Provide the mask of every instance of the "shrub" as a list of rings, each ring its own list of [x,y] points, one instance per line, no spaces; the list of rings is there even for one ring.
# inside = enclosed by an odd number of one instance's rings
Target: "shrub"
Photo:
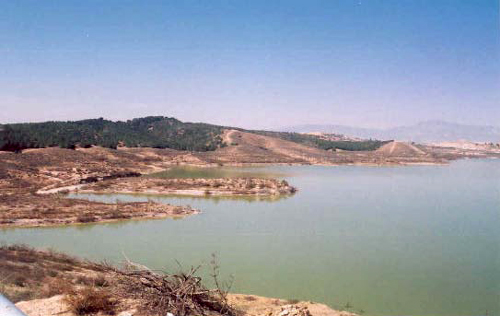
[[[110,315],[114,314],[117,306],[117,302],[112,299],[110,294],[103,290],[98,290],[92,287],[88,287],[83,289],[66,295],[64,300],[68,305],[70,310],[77,315],[97,314],[101,312]]]
[[[99,275],[93,279],[94,285],[98,287],[107,287],[109,284],[105,277],[101,275]]]
[[[13,280],[13,284],[18,285],[16,286],[22,287],[26,286],[27,282],[27,280],[25,276],[19,275]]]
[[[45,280],[39,293],[40,298],[41,297],[51,297],[55,295],[72,293],[73,291],[73,286],[68,280],[61,278],[50,278]]]
[[[218,181],[214,181],[212,184],[212,187],[217,188],[221,187],[223,185],[222,183]]]
[[[251,180],[247,180],[245,184],[245,188],[248,189],[252,189],[256,187],[256,184],[250,179]]]
[[[110,219],[130,219],[132,216],[129,214],[124,213],[118,210],[113,210],[107,217]]]
[[[97,219],[94,215],[90,214],[82,214],[78,216],[76,220],[81,223],[95,222]]]

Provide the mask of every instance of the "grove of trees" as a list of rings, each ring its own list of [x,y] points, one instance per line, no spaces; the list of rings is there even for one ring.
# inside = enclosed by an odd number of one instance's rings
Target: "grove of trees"
[[[124,121],[112,121],[101,118],[76,121],[54,121],[39,123],[25,123],[0,125],[0,150],[7,151],[20,151],[27,148],[37,148],[58,146],[62,148],[89,147],[93,145],[111,148],[116,148],[120,145],[131,147],[171,148],[177,150],[200,151],[210,151],[226,146],[222,139],[221,135],[225,127],[201,123],[185,123],[173,118],[158,116],[151,116]],[[314,135],[285,132],[261,131],[238,130],[282,139],[326,150],[340,149],[350,151],[359,151],[374,150],[388,142],[376,140],[354,141],[333,141],[324,139]]]
[[[17,151],[27,148],[37,148],[58,146],[62,148],[75,148],[75,146],[87,147],[95,145],[111,148],[115,148],[121,144],[130,147],[142,147],[171,148],[179,150],[206,151],[214,150],[223,145],[221,135],[223,127],[200,123],[184,123],[174,118],[158,116],[139,118],[123,122],[119,121],[115,122],[100,118],[77,121],[10,124],[6,125],[0,125],[0,150]]]

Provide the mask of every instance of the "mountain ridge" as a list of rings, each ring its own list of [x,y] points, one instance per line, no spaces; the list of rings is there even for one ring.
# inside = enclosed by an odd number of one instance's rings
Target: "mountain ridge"
[[[223,141],[222,137],[225,130],[235,129],[244,132],[281,139],[324,150],[334,150],[338,149],[354,151],[375,150],[387,142],[377,140],[353,141],[324,139],[318,136],[293,133],[252,130],[202,123],[183,122],[173,117],[155,116],[149,116],[125,121],[113,121],[100,118],[75,121],[53,121],[34,123],[20,123],[0,125],[0,150],[18,152],[24,149],[33,148],[58,147],[74,149],[78,147],[87,148],[93,146],[100,146],[109,148],[126,147],[140,147],[167,148],[188,151],[214,151],[232,144]]]
[[[353,137],[383,139],[394,139],[402,141],[411,141],[428,143],[449,141],[466,140],[474,142],[500,142],[500,127],[488,125],[472,125],[456,123],[439,120],[428,120],[412,125],[382,129],[357,127],[333,124],[306,124],[286,127],[279,130],[286,132],[296,132],[300,133],[315,132],[342,134]]]

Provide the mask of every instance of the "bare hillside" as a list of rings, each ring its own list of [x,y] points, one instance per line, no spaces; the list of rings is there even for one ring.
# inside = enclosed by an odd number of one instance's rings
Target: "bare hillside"
[[[336,165],[337,164],[373,164],[377,165],[384,164],[429,163],[444,163],[442,154],[436,155],[429,147],[402,142],[391,142],[374,151],[329,151],[303,145],[278,138],[233,130],[224,130],[222,139],[229,145],[213,152],[197,153],[196,157],[209,163],[228,164],[263,163],[287,163]],[[446,158],[453,159],[451,156]]]
[[[201,153],[207,160],[220,163],[309,163],[313,164],[328,163],[334,158],[334,154],[330,152],[320,149],[306,146],[277,138],[233,130],[225,130],[223,134],[223,139],[229,146],[219,149],[214,152]]]
[[[415,157],[428,155],[428,153],[412,144],[403,142],[394,141],[384,145],[375,151],[377,154],[381,154],[388,157],[404,157],[406,156]]]

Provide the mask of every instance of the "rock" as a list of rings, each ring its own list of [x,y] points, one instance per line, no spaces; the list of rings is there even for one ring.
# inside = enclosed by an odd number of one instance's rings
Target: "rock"
[[[279,313],[279,316],[285,316],[289,314],[289,310],[287,309],[285,309]]]
[[[68,311],[67,307],[63,301],[63,295],[58,295],[50,298],[41,299],[37,299],[28,301],[19,302],[15,305],[29,316],[45,316],[49,315],[68,316],[74,315]]]

